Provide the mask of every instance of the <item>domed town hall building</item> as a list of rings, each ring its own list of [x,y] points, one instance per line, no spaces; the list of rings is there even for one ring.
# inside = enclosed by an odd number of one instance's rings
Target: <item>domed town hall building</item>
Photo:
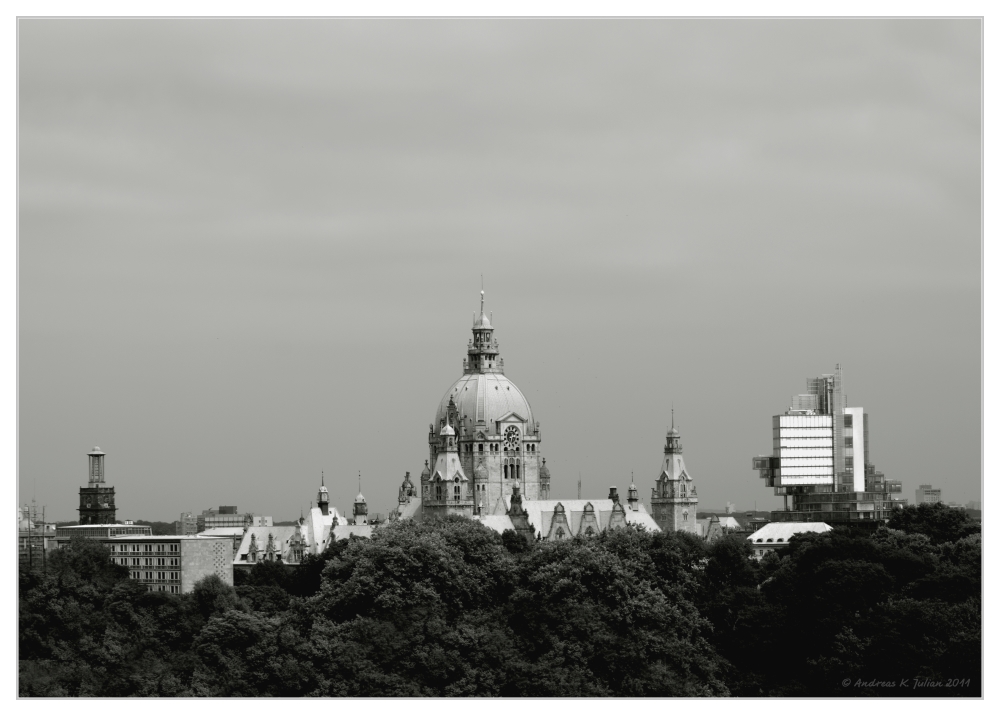
[[[477,519],[498,531],[510,529],[532,538],[557,540],[630,523],[652,530],[682,530],[699,534],[696,518],[698,495],[681,456],[680,436],[675,427],[668,432],[661,469],[651,495],[651,512],[639,503],[636,485],[630,485],[626,499],[620,499],[613,485],[607,499],[550,500],[550,473],[541,454],[541,429],[524,394],[505,376],[494,327],[486,314],[482,295],[480,312],[474,321],[462,375],[447,388],[436,410],[428,435],[429,455],[416,488],[407,475],[400,489],[395,518],[436,518],[455,514]]]

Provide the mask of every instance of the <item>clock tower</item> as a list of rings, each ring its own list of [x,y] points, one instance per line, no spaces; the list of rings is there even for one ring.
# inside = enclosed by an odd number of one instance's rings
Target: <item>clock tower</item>
[[[88,485],[80,488],[79,525],[104,524],[114,524],[116,510],[114,498],[115,489],[105,485],[104,472],[104,454],[99,447],[95,446],[88,454],[88,470],[89,474]]]

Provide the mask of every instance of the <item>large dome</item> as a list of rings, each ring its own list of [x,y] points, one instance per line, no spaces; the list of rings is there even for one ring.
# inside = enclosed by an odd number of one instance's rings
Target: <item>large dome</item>
[[[480,421],[490,424],[502,418],[511,412],[516,413],[530,425],[534,421],[529,403],[521,391],[503,373],[466,373],[447,389],[437,409],[434,420],[435,429],[441,428],[441,421],[446,415],[449,402],[453,397],[460,418],[467,417],[470,425]]]

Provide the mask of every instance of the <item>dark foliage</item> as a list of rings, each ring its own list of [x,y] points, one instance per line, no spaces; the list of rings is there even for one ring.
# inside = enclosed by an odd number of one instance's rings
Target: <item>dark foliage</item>
[[[435,524],[395,523],[380,527],[371,538],[343,541],[298,566],[260,562],[231,588],[212,575],[183,597],[146,592],[94,542],[81,541],[51,554],[47,571],[22,568],[19,578],[20,695],[115,696],[436,696],[973,695],[981,695],[981,544],[957,515],[936,513],[895,519],[929,531],[928,535],[885,528],[873,534],[842,532],[796,536],[789,548],[756,562],[746,541],[727,536],[709,545],[689,534],[648,533],[628,528],[561,543],[528,543],[516,533],[499,535],[477,523],[455,518]],[[949,679],[969,679],[968,685],[946,686]],[[896,688],[869,684],[895,680]]]
[[[981,524],[972,519],[964,509],[950,508],[939,502],[935,504],[921,504],[894,510],[888,523],[890,528],[910,533],[918,533],[926,536],[934,543],[954,542],[964,538],[981,532]]]
[[[154,535],[174,535],[176,532],[176,527],[175,522],[165,522],[153,521],[137,520],[133,522],[137,525],[143,525],[150,526],[151,530]]]

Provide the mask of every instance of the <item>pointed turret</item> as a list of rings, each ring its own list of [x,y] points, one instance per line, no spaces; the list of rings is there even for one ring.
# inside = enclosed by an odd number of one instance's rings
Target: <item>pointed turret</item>
[[[667,433],[660,473],[656,480],[656,485],[653,489],[650,504],[652,508],[651,515],[663,531],[683,531],[699,534],[696,518],[698,498],[691,477],[686,469],[680,440],[681,436],[673,421],[672,411],[672,424]]]
[[[325,483],[324,473],[321,470],[321,483],[317,495],[317,506],[320,510],[322,515],[324,516],[328,515],[329,503],[329,493]]]

